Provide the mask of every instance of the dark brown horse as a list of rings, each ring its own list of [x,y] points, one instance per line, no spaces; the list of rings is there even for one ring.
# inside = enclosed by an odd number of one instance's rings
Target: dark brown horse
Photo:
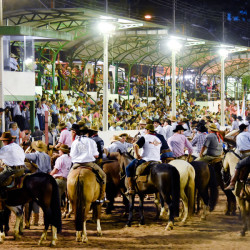
[[[197,191],[197,213],[199,210],[199,199],[200,197],[203,201],[204,205],[202,214],[201,219],[205,220],[206,218],[207,207],[209,207],[210,212],[214,210],[216,204],[218,199],[218,191],[216,177],[215,172],[212,166],[209,166],[206,162],[198,161],[194,161],[190,163],[194,168],[195,170],[195,187]]]
[[[43,233],[39,241],[39,246],[42,242],[47,236],[47,231],[50,225],[52,225],[52,237],[51,246],[55,246],[57,238],[57,232],[61,232],[61,215],[59,197],[59,193],[57,184],[54,178],[48,174],[44,173],[35,173],[25,177],[22,188],[10,190],[1,187],[0,201],[1,207],[0,213],[1,235],[4,234],[2,225],[6,222],[1,220],[3,219],[4,207],[6,206],[15,213],[17,217],[14,231],[14,235],[16,239],[20,238],[19,232],[20,224],[22,220],[22,210],[19,206],[29,202],[33,200],[37,202],[42,209],[44,213],[44,222],[45,228]],[[0,241],[2,238],[0,236]]]
[[[169,214],[169,222],[167,226],[166,225],[166,230],[169,230],[173,229],[174,221],[174,217],[179,217],[179,210],[180,188],[180,176],[178,170],[174,167],[168,164],[164,164],[154,163],[150,168],[148,173],[147,182],[136,182],[136,191],[140,199],[139,204],[140,221],[140,225],[144,225],[145,223],[144,215],[143,210],[144,198],[145,194],[159,193],[166,204],[168,205],[170,213]],[[135,195],[129,195],[129,215],[127,225],[130,227],[132,223],[133,212],[134,206],[134,201]],[[125,167],[129,164],[133,158],[130,154],[122,154],[120,160],[120,164]]]

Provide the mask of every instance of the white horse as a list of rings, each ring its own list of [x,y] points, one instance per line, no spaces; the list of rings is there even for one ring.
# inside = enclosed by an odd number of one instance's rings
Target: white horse
[[[180,198],[182,199],[184,207],[184,214],[182,222],[184,223],[187,219],[187,218],[193,214],[194,206],[195,185],[195,171],[192,165],[189,163],[183,160],[174,160],[169,162],[169,164],[175,167],[178,171],[180,175]],[[165,207],[162,207],[161,212],[161,217],[165,211]]]
[[[241,197],[241,192],[243,184],[242,182],[236,182],[236,184],[235,189],[233,193],[235,194],[238,205],[241,212],[241,215],[243,223],[243,227],[241,233],[240,231],[241,236],[245,236],[245,232],[249,229],[250,229],[250,200],[249,202],[250,196],[250,190],[249,186],[246,186],[245,188],[248,197]],[[238,162],[241,160],[239,156],[233,152],[228,152],[225,157],[223,164],[224,171],[230,171],[231,176],[235,171],[235,168]]]

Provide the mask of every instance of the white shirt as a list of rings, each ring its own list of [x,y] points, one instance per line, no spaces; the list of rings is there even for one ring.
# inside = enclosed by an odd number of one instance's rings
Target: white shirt
[[[145,134],[147,135],[143,136],[145,140],[145,142],[143,146],[142,159],[146,161],[160,161],[160,154],[161,142],[159,138],[154,135],[149,134]]]
[[[107,149],[109,153],[116,152],[118,152],[118,150],[122,151],[120,152],[123,153],[127,152],[127,148],[125,144],[124,144],[119,141],[115,141],[117,142],[114,142],[110,145],[107,147],[105,148]]]
[[[7,145],[2,147],[0,150],[0,158],[6,165],[11,166],[17,166],[24,165],[25,154],[23,150],[18,144],[14,143],[11,143]]]
[[[49,111],[48,107],[45,103],[43,104],[42,105],[43,112],[48,111]]]
[[[16,104],[16,105],[13,110],[13,117],[15,117],[17,115],[21,115],[20,106],[21,105]]]
[[[173,130],[171,125],[168,125],[164,127],[163,128],[165,132],[165,138],[167,141],[169,137],[170,138],[173,134]]]
[[[99,156],[99,151],[98,153],[97,145],[95,141],[87,137],[81,137],[78,139],[73,141],[72,145],[71,146],[71,150],[70,154],[72,162],[75,163],[80,163],[93,162],[97,159],[93,156]]]
[[[163,135],[166,140],[166,138],[165,132],[162,126],[160,124],[155,130],[157,133]]]

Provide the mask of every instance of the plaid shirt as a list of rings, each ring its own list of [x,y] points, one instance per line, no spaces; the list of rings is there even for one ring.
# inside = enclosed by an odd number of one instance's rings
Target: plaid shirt
[[[197,133],[193,139],[191,143],[193,147],[194,146],[198,145],[197,146],[197,152],[200,153],[202,148],[207,134],[206,132],[202,133],[201,132],[197,132]]]

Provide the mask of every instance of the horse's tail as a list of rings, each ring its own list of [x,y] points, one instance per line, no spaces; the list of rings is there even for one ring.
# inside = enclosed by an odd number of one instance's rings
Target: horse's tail
[[[210,190],[210,194],[209,203],[210,211],[213,211],[217,203],[218,199],[218,190],[217,185],[216,174],[213,166],[209,165],[208,165],[210,173],[210,177],[208,185]]]
[[[50,174],[49,177],[51,179],[52,189],[52,194],[50,206],[52,213],[52,217],[51,224],[57,228],[57,231],[58,233],[61,232],[62,227],[61,216],[61,207],[60,203],[61,201],[61,197],[59,197],[59,191],[57,183],[54,178]]]
[[[179,217],[179,210],[180,192],[180,177],[179,172],[175,167],[171,167],[171,174],[172,178],[171,183],[171,190],[172,202],[173,206],[174,214],[175,217]]]
[[[189,173],[188,182],[187,190],[188,206],[188,213],[190,217],[193,214],[194,210],[194,206],[195,200],[194,202],[195,196],[195,172],[194,168],[190,165],[188,167],[188,175]]]
[[[76,187],[76,197],[75,195],[76,201],[75,219],[75,223],[76,231],[82,231],[83,227],[83,222],[84,206],[84,201],[83,183],[80,179],[80,173],[77,178]]]

